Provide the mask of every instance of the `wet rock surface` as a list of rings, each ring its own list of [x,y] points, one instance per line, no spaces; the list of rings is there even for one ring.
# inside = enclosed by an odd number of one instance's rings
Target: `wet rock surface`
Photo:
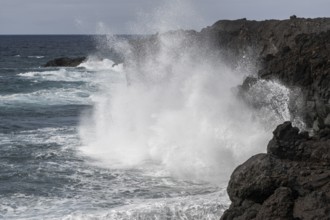
[[[230,207],[221,218],[222,220],[231,219],[330,219],[330,142],[329,131],[325,131],[329,136],[318,136],[309,137],[307,133],[301,132],[296,128],[291,126],[291,122],[285,122],[276,128],[273,139],[269,142],[266,154],[259,154],[252,157],[244,163],[235,169],[231,177],[227,190],[232,203]]]
[[[292,17],[291,19],[282,21],[248,21],[243,19],[236,21],[221,21],[201,31],[213,35],[212,44],[222,48],[230,48],[224,54],[230,59],[240,62],[240,58],[245,55],[256,58],[251,60],[258,66],[258,74],[247,78],[239,88],[239,94],[243,99],[248,92],[259,79],[280,81],[293,91],[297,91],[298,97],[302,100],[299,105],[293,106],[290,110],[292,114],[299,114],[313,135],[309,136],[308,132],[300,132],[298,128],[292,127],[291,122],[286,122],[278,126],[274,132],[274,136],[267,146],[267,153],[255,155],[235,169],[231,177],[227,190],[232,203],[221,219],[326,219],[330,219],[330,27],[328,18],[307,19]]]
[[[256,79],[277,80],[293,90],[300,91],[299,95],[303,100],[299,108],[292,108],[292,115],[298,115],[303,119],[308,128],[312,128],[316,132],[330,125],[330,18],[307,19],[303,18],[297,18],[293,16],[291,19],[280,21],[276,20],[260,21],[249,21],[244,19],[233,21],[219,21],[212,26],[202,30],[201,35],[207,36],[212,47],[221,49],[224,57],[235,65],[242,63],[242,56],[256,67],[258,74],[253,77]],[[256,81],[248,77],[242,86],[243,92],[248,91],[251,84]]]

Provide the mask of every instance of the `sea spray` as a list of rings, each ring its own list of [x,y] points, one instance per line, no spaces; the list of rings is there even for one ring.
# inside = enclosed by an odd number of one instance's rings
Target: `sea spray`
[[[134,55],[134,49],[123,43],[125,50],[120,52],[126,56],[125,68],[119,69],[110,65],[108,69],[108,76],[102,75],[101,86],[101,92],[94,97],[95,106],[92,114],[84,118],[80,127],[81,137],[84,145],[81,149],[84,153],[97,159],[102,165],[114,168],[133,168],[145,166],[158,165],[175,176],[186,179],[219,182],[227,180],[234,167],[256,153],[265,151],[267,143],[271,136],[271,131],[279,122],[292,119],[288,109],[289,95],[290,90],[275,82],[258,84],[254,85],[257,92],[252,94],[255,99],[267,99],[273,105],[266,105],[261,109],[253,109],[237,97],[236,90],[248,73],[233,69],[227,65],[218,57],[210,52],[206,53],[192,43],[189,48],[186,43],[192,41],[186,34],[174,33],[157,35],[157,42],[155,47],[142,48],[144,57]],[[116,74],[121,80],[112,81]]]

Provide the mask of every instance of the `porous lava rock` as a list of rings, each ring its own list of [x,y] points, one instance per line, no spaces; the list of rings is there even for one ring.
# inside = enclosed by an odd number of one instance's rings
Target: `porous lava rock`
[[[323,135],[316,135],[311,137],[305,132],[299,132],[298,128],[292,126],[291,122],[285,122],[277,127],[273,133],[274,135],[267,147],[267,153],[255,155],[241,165],[237,167],[231,176],[227,190],[229,196],[232,202],[230,208],[226,210],[221,219],[226,220],[254,219],[258,220],[267,219],[318,219],[323,220],[330,219],[330,134],[329,130],[323,131]]]

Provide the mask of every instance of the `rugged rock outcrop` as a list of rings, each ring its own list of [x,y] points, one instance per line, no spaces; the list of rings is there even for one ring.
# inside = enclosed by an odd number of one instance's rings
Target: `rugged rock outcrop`
[[[291,18],[286,20],[276,20],[254,21],[244,19],[236,20],[221,20],[209,27],[202,29],[199,36],[204,42],[208,42],[212,48],[217,48],[223,51],[228,55],[231,54],[230,59],[236,60],[244,56],[249,56],[259,58],[265,57],[271,54],[275,54],[287,47],[291,47],[295,44],[296,38],[299,34],[303,34],[318,33],[330,30],[330,18],[318,18],[314,19],[298,18],[295,16],[291,16]]]
[[[248,57],[253,66],[258,66],[258,73],[256,77],[267,79],[274,79],[283,83],[287,86],[295,89],[299,88],[301,92],[300,96],[303,97],[303,102],[299,109],[294,108],[292,114],[296,114],[303,118],[307,126],[317,132],[330,124],[330,18],[306,19],[293,16],[290,19],[281,21],[277,20],[255,21],[249,21],[244,19],[233,21],[218,21],[212,26],[204,29],[200,32],[209,41],[213,48],[224,48],[223,53],[227,60],[231,60],[235,64],[241,62],[241,57]],[[250,76],[244,84],[242,88],[248,91],[248,86],[252,81]]]
[[[79,57],[75,58],[61,57],[62,58],[57,58],[49,61],[43,66],[46,67],[75,67],[79,65],[84,61],[86,60],[86,57]]]
[[[298,87],[300,88],[305,99],[304,108],[304,121],[307,123],[308,127],[312,127],[316,132],[328,125],[330,125],[330,31],[327,32],[296,35],[294,43],[284,46],[280,51],[273,55],[268,55],[268,59],[264,59],[261,69],[258,74],[261,78],[268,79],[275,79],[279,80],[290,87]]]
[[[316,136],[311,137],[305,132],[299,133],[298,128],[292,127],[291,122],[285,122],[277,127],[273,133],[274,137],[269,143],[267,149],[267,154],[259,154],[250,158],[250,159],[235,169],[231,177],[227,190],[232,203],[230,207],[221,218],[222,220],[233,219],[261,219],[330,219],[330,129],[326,128]]]
[[[257,82],[259,78],[269,80],[278,80],[292,89],[299,88],[303,102],[299,109],[292,109],[292,111],[299,111],[308,127],[312,129],[314,136],[310,137],[307,132],[300,132],[288,122],[278,126],[274,132],[274,136],[267,146],[267,154],[260,154],[252,157],[233,171],[228,187],[228,193],[232,202],[231,206],[220,219],[330,219],[330,36],[329,19],[301,19],[294,18],[284,21],[266,21],[262,24],[254,22],[242,21],[240,25],[250,23],[250,27],[246,30],[239,30],[237,26],[231,27],[229,22],[220,22],[223,31],[230,30],[236,30],[236,35],[232,31],[234,39],[227,38],[234,49],[236,58],[248,52],[248,47],[253,48],[251,54],[256,57],[255,62],[259,64],[258,74],[253,77],[248,77],[239,88],[244,99],[244,94]],[[238,40],[240,35],[242,40]]]

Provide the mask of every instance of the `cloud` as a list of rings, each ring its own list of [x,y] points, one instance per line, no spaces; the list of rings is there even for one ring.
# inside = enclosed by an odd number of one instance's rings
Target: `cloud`
[[[140,0],[138,1],[130,0],[30,0],[1,0],[0,15],[0,34],[51,34],[94,33],[97,31],[97,26],[101,22],[113,33],[132,33],[143,30],[150,31],[165,30],[165,27],[172,28],[199,29],[205,26],[210,25],[220,19],[235,19],[244,17],[259,20],[269,18],[277,18],[281,19],[288,18],[293,14],[303,17],[320,17],[329,15],[328,10],[330,4],[330,0],[292,0],[288,1],[280,0],[276,1],[266,0],[192,0]]]

